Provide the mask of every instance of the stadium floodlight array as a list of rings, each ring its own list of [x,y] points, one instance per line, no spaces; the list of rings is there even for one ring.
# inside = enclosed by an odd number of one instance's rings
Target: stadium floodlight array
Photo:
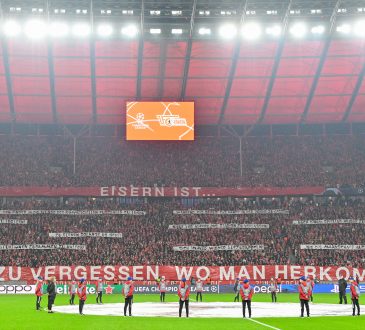
[[[10,38],[14,38],[23,35],[33,40],[42,39],[46,37],[60,38],[62,37],[85,38],[92,36],[103,38],[116,37],[120,36],[130,38],[135,38],[141,33],[139,25],[135,23],[118,27],[114,24],[106,22],[95,23],[92,25],[87,21],[78,21],[71,23],[64,21],[48,21],[40,19],[31,19],[24,22],[14,19],[6,19],[0,23],[0,37],[3,36]],[[248,41],[258,40],[264,36],[268,38],[278,38],[282,36],[284,31],[282,25],[278,23],[261,23],[251,19],[246,21],[241,25],[227,22],[219,25],[197,24],[194,30],[194,38],[220,38],[230,40],[237,38],[241,38]],[[303,39],[307,37],[318,37],[326,35],[329,32],[326,25],[317,22],[291,21],[285,33],[289,36],[295,39]],[[189,30],[183,25],[158,25],[154,24],[152,28],[144,28],[143,34],[147,35],[158,36],[162,38],[167,35],[184,38]],[[365,19],[351,22],[339,21],[335,27],[335,32],[340,36],[344,36],[365,38]]]

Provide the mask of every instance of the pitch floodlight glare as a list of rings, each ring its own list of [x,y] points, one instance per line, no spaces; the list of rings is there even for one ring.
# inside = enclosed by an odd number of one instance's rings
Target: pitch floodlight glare
[[[176,29],[172,29],[171,32],[173,34],[177,35],[181,35],[183,32],[183,30],[178,28],[174,28]]]
[[[136,36],[138,32],[138,30],[136,26],[134,25],[129,25],[127,26],[122,28],[121,31],[122,35],[126,36],[131,38]]]
[[[222,25],[219,30],[219,34],[222,38],[226,39],[230,39],[234,38],[237,34],[237,29],[234,25],[230,24],[224,24],[226,25]]]
[[[262,32],[261,26],[259,24],[251,22],[251,23],[244,24],[242,28],[242,34],[245,39],[249,40],[253,40],[257,39],[261,36]]]
[[[82,38],[87,37],[90,35],[91,31],[90,25],[86,23],[76,23],[72,28],[72,34],[77,37],[81,37]]]
[[[267,27],[265,31],[266,33],[267,34],[273,37],[279,37],[281,34],[282,33],[282,29],[280,25],[275,25],[273,26]]]
[[[347,34],[349,34],[351,31],[351,26],[348,24],[343,24],[338,26],[337,25],[336,31],[340,33]]]
[[[211,33],[211,29],[209,28],[201,27],[203,28],[199,28],[198,33],[201,35],[210,35]]]
[[[325,31],[325,27],[323,25],[319,25],[317,26],[313,26],[311,29],[311,33],[314,34],[319,35],[324,33]]]
[[[19,23],[15,21],[11,20],[9,20],[4,23],[2,28],[3,30],[4,35],[5,35],[8,37],[14,37],[19,35],[21,31],[21,27]]]
[[[68,23],[60,22],[54,22],[50,24],[49,30],[49,34],[53,37],[57,38],[66,37],[69,33],[69,26],[66,24]]]
[[[108,37],[112,35],[113,33],[113,27],[109,24],[102,24],[97,27],[97,34],[101,37]]]
[[[38,20],[29,20],[25,25],[25,33],[28,38],[35,39],[40,39],[46,36],[47,30],[46,23],[42,21]]]
[[[151,28],[150,31],[151,34],[161,34],[161,29],[159,28]]]
[[[290,29],[290,33],[296,38],[301,38],[305,36],[307,32],[307,28],[305,24],[301,23],[297,23],[293,25],[292,25]]]
[[[365,37],[365,21],[361,21],[357,22],[354,26],[354,34],[359,37]]]

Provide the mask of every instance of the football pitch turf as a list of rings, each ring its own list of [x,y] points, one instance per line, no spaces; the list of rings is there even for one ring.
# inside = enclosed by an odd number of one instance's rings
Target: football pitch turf
[[[39,312],[35,311],[35,295],[0,295],[0,329],[96,329],[100,330],[125,328],[129,330],[140,329],[171,329],[175,330],[212,329],[228,330],[233,329],[296,329],[301,330],[348,329],[365,329],[365,317],[337,316],[302,318],[297,317],[257,318],[250,319],[236,318],[195,318],[147,317],[127,317],[86,315],[54,313],[49,315],[45,310]],[[233,294],[204,294],[204,302],[233,302]],[[315,294],[315,303],[310,307],[315,308],[315,304],[326,303],[338,304],[338,294]],[[296,302],[298,307],[298,316],[300,313],[300,308],[298,300],[298,294],[283,294],[278,294],[278,301],[283,302]],[[159,302],[159,295],[150,295],[136,294],[133,302]],[[121,295],[104,295],[103,303],[120,303],[124,301]],[[55,302],[55,306],[68,305],[68,295],[58,295]],[[259,302],[270,302],[270,296],[266,294],[255,294],[253,300]],[[178,297],[174,294],[168,294],[165,300],[169,302],[176,302]],[[95,295],[90,294],[85,304],[95,304]],[[45,295],[42,300],[42,308],[46,307],[47,298]],[[191,308],[194,308],[193,297],[191,297]],[[365,314],[365,306],[361,305],[362,309]],[[75,304],[79,303],[76,297]],[[284,309],[281,316],[285,315]]]

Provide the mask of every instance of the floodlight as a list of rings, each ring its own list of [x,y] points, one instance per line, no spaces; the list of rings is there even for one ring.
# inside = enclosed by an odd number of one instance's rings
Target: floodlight
[[[31,20],[27,22],[26,23],[24,28],[26,36],[32,39],[40,39],[46,36],[47,32],[47,27],[45,22],[40,20]]]
[[[323,34],[325,31],[325,27],[322,25],[316,25],[318,26],[313,26],[311,29],[311,33],[317,35]]]
[[[179,28],[175,28],[171,30],[171,33],[177,35],[181,35],[183,32],[183,30]]]
[[[293,37],[297,38],[301,38],[305,36],[307,32],[307,28],[305,24],[301,23],[296,23],[292,25],[290,29],[290,33],[291,33]]]
[[[365,37],[365,22],[364,20],[362,21],[358,21],[354,26],[354,34],[357,36],[361,37]]]
[[[150,31],[151,34],[161,34],[161,29],[159,28],[151,28]]]
[[[256,23],[252,22],[246,24],[244,24],[242,28],[242,34],[245,39],[249,40],[253,40],[258,39],[261,35],[262,33],[262,29],[260,25]]]
[[[69,33],[69,27],[67,23],[63,22],[54,22],[50,24],[49,29],[49,33],[51,36],[56,38],[63,37],[67,36]]]
[[[21,28],[20,24],[16,21],[12,20],[9,20],[5,22],[2,27],[4,35],[5,35],[8,37],[13,37],[18,36],[21,32]]]
[[[282,29],[280,25],[272,25],[274,26],[270,26],[265,29],[266,34],[267,34],[273,37],[279,37],[281,35],[282,31]]]
[[[340,33],[347,34],[349,34],[351,31],[351,26],[349,24],[345,23],[344,24],[337,26],[336,31]]]
[[[97,28],[97,34],[101,37],[108,37],[112,35],[113,33],[113,29],[112,25],[108,24],[100,24]]]
[[[136,26],[134,25],[130,25],[123,27],[121,30],[122,35],[126,36],[131,38],[136,36],[138,34],[138,30]]]
[[[222,38],[226,39],[230,39],[234,38],[237,34],[237,29],[235,25],[231,24],[224,24],[226,25],[222,25],[219,30],[219,34]]]
[[[209,35],[211,34],[211,30],[212,29],[203,27],[199,29],[198,32],[200,35]]]
[[[72,34],[77,37],[81,37],[82,38],[87,37],[90,35],[91,31],[90,25],[86,23],[76,23],[72,28]]]

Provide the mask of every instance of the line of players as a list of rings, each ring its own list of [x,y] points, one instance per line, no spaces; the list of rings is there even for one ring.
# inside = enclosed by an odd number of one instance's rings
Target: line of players
[[[248,316],[250,319],[252,314],[251,305],[252,298],[254,294],[254,290],[247,278],[241,282],[237,277],[234,287],[235,295],[234,302],[239,302],[241,296],[243,317],[246,318],[246,306],[248,311]],[[304,317],[304,308],[308,318],[310,315],[309,301],[313,301],[313,291],[315,283],[313,279],[302,276],[299,281],[298,290],[301,309],[301,317]],[[78,284],[73,280],[69,286],[69,291],[70,297],[69,301],[70,305],[74,305],[74,300],[77,293],[79,300],[79,314],[84,316],[83,309],[87,296],[86,283],[83,277]],[[189,308],[190,286],[185,278],[182,278],[178,288],[179,304],[179,317],[182,317],[182,311],[185,305],[186,317],[189,317]],[[124,308],[124,316],[127,316],[127,310],[132,317],[132,308],[134,287],[133,278],[128,276],[127,282],[124,283],[122,291],[125,301]],[[356,310],[359,317],[360,309],[359,303],[360,291],[357,281],[349,277],[350,289],[354,317]],[[47,290],[48,298],[48,313],[53,313],[52,308],[56,295],[55,278],[53,277],[48,282]],[[40,276],[37,281],[35,290],[36,298],[36,310],[39,312],[42,295],[43,278]],[[273,304],[277,302],[277,297],[278,285],[282,282],[271,278],[269,288]],[[156,282],[160,292],[160,302],[165,302],[165,298],[167,287],[165,277],[163,277]],[[96,303],[102,305],[103,283],[101,277],[95,285],[97,294]],[[202,301],[203,285],[205,284],[199,279],[195,282],[196,290],[196,301]]]

